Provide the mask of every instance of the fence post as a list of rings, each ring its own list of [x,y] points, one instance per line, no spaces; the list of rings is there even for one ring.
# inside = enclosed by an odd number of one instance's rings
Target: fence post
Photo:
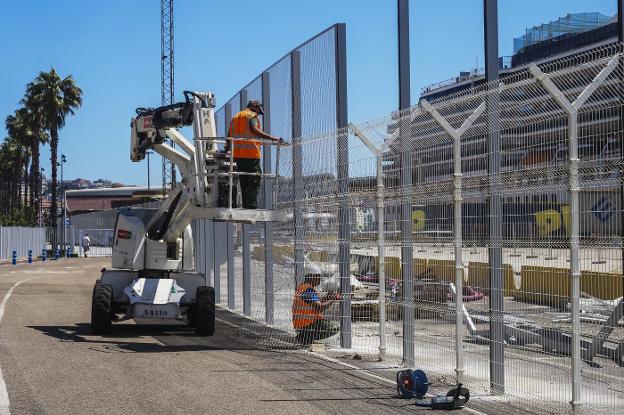
[[[244,223],[241,225],[242,231],[242,279],[243,285],[242,289],[243,295],[243,314],[247,316],[251,316],[251,279],[250,236],[250,224]],[[241,109],[246,107],[248,102],[248,97],[247,90],[244,89],[240,91],[239,99],[240,97],[240,107]]]
[[[498,105],[498,96],[496,91],[491,90],[487,97],[487,109],[488,113],[487,124],[488,172],[490,180],[489,211],[489,246],[488,255],[490,279],[490,384],[492,393],[503,394],[505,389],[504,372],[504,310],[502,260],[502,200],[500,194],[499,178],[501,162],[501,147],[499,134],[500,124]],[[484,14],[485,78],[486,82],[493,82],[499,78],[498,38],[498,25],[497,0],[484,0]]]
[[[348,126],[354,133],[376,157],[376,177],[377,181],[376,188],[377,243],[378,259],[377,271],[379,288],[378,296],[379,306],[379,334],[380,338],[379,349],[379,356],[380,360],[384,360],[386,353],[386,324],[385,273],[385,257],[384,196],[384,185],[383,156],[386,146],[389,146],[390,141],[387,141],[379,148],[370,140],[366,136],[359,128],[352,124]]]
[[[294,222],[294,263],[296,284],[302,283],[304,276],[304,261],[305,261],[303,244],[304,240],[303,205],[304,194],[303,171],[303,152],[301,138],[302,133],[301,126],[301,96],[300,63],[300,51],[292,51],[291,56],[292,107],[292,156],[294,196],[293,216]]]
[[[272,325],[274,321],[274,294],[273,271],[273,224],[270,222],[264,222],[264,237],[265,235],[264,248],[265,294],[265,322]],[[262,100],[264,111],[263,121],[265,131],[270,134],[271,128],[270,76],[269,72],[263,72],[261,77],[262,87]],[[273,180],[265,176],[263,181],[264,189],[264,196],[263,205],[264,209],[274,209],[273,190]],[[263,146],[263,170],[266,175],[272,173],[272,146]],[[279,167],[275,166],[275,172],[277,173]]]
[[[620,43],[624,42],[624,0],[618,0],[617,7],[618,5],[618,40]],[[621,212],[624,207],[624,182],[620,187],[619,191],[620,195],[620,219],[620,227],[619,231],[620,241],[624,241],[624,214]],[[620,143],[624,143],[624,135],[621,131],[624,126],[624,110],[620,107],[619,115],[620,135],[619,134]],[[620,80],[621,84],[624,84],[624,62],[619,62],[621,67]],[[620,301],[620,305],[618,309],[620,318],[624,312],[624,303]],[[624,270],[624,244],[621,250],[621,265]],[[619,96],[620,102],[624,102],[624,93],[621,88],[619,91]],[[624,159],[624,145],[620,145],[620,157]],[[624,169],[620,168],[620,176],[624,178]],[[611,327],[615,327],[617,325],[612,323]],[[624,283],[623,288],[622,296],[624,296]],[[619,322],[619,318],[614,320]]]
[[[235,309],[235,279],[234,256],[234,236],[235,228],[234,224],[228,222],[226,228],[227,232],[227,269],[228,305],[228,309]]]
[[[379,301],[379,328],[380,336],[379,357],[383,360],[386,355],[386,326],[385,275],[385,228],[384,224],[385,220],[384,205],[384,185],[383,162],[383,153],[379,153],[376,158],[377,180],[377,235],[378,241],[377,245],[378,251],[378,265]]]
[[[228,224],[226,223],[213,221],[214,235],[214,284],[216,303],[221,303],[221,267],[224,262],[230,264],[227,260],[228,256],[228,248],[227,248],[229,239],[227,238],[228,228]],[[231,107],[228,114],[227,105],[224,109],[223,126],[224,136],[227,136],[228,132],[228,127],[229,117],[231,117]]]
[[[570,208],[570,232],[569,236],[570,246],[570,302],[572,329],[571,340],[571,363],[572,405],[577,405],[581,403],[581,375],[580,371],[581,359],[580,318],[580,215],[579,194],[580,190],[579,177],[578,132],[578,111],[618,65],[620,56],[616,54],[608,63],[592,80],[577,97],[574,102],[570,102],[562,91],[553,83],[548,74],[543,73],[534,63],[529,68],[530,72],[565,112],[568,117],[569,186]]]
[[[572,377],[572,399],[571,403],[574,405],[581,403],[580,385],[581,379],[580,367],[581,363],[580,320],[580,281],[581,277],[580,266],[580,257],[579,218],[580,214],[579,205],[579,171],[578,142],[578,115],[576,110],[569,114],[568,128],[569,146],[569,177],[570,211],[570,253],[571,281],[570,302],[572,326]]]
[[[215,302],[220,304],[221,300],[221,259],[222,261],[221,249],[222,241],[220,240],[223,235],[223,232],[219,232],[219,223],[211,220],[213,231],[213,248],[212,246],[214,260],[213,267],[213,285],[215,292]]]
[[[349,164],[348,131],[347,80],[346,43],[346,27],[344,23],[336,24],[335,41],[336,97],[336,118],[337,128],[341,130],[337,138],[337,171],[339,211],[338,216],[338,255],[341,297],[340,306],[340,340],[342,348],[351,348],[352,343],[351,316],[350,243],[350,231],[349,208],[347,203],[349,188]]]
[[[403,306],[403,363],[408,366],[413,366],[415,362],[414,303],[414,293],[412,269],[413,263],[411,200],[407,195],[402,197],[406,200],[401,201],[400,218],[401,242],[401,273],[403,284],[402,296]],[[410,84],[409,24],[409,0],[398,0],[398,47],[399,97],[399,110],[405,110],[411,107]],[[403,189],[409,189],[412,184],[412,163],[410,147],[410,126],[411,118],[409,116],[399,120],[400,149],[400,184]],[[401,117],[406,115],[401,111]],[[409,125],[404,125],[406,121]]]
[[[242,238],[243,242],[242,251],[243,294],[243,314],[247,316],[251,316],[251,274],[250,251],[250,224],[242,224]]]
[[[227,276],[228,298],[228,309],[235,309],[235,280],[234,257],[234,243],[233,234],[235,230],[234,224],[230,222],[227,222],[226,227],[226,240],[227,262]],[[232,117],[232,110],[231,105],[229,102],[225,104],[225,127],[226,135],[228,134],[229,124]]]
[[[463,201],[462,194],[461,138],[464,132],[473,125],[476,120],[485,110],[485,103],[481,103],[469,116],[462,124],[459,129],[455,129],[427,100],[423,99],[420,104],[425,109],[453,140],[454,191],[453,195],[454,207],[454,246],[455,268],[455,294],[456,316],[456,337],[455,341],[456,351],[456,375],[458,383],[462,382],[464,370],[463,335],[464,306],[463,301],[463,258],[462,213],[462,205]]]
[[[214,228],[212,220],[203,219],[201,220],[204,231],[204,242],[203,246],[204,250],[203,254],[206,258],[205,267],[206,284],[214,287],[215,283],[214,275],[213,273],[216,260],[214,253],[214,249],[209,245],[212,243],[214,244],[215,239]],[[216,292],[215,295],[216,298]]]

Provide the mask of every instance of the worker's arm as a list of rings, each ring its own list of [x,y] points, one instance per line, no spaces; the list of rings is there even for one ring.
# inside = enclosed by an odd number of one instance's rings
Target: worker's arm
[[[328,294],[322,297],[320,297],[318,293],[315,289],[310,288],[302,294],[302,299],[308,304],[314,308],[317,312],[322,312],[326,309],[333,303],[339,300],[339,294],[335,293]]]
[[[250,125],[250,129],[252,132],[256,137],[275,142],[279,142],[284,140],[279,139],[281,138],[274,137],[271,135],[266,133],[254,125]]]
[[[335,294],[329,294],[325,296],[320,300],[313,303],[312,304],[312,305],[317,311],[322,312],[330,306],[335,302],[339,300],[339,298],[338,294],[334,293]]]

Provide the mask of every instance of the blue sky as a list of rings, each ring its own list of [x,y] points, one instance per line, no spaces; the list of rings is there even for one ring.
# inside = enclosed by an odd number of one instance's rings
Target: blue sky
[[[129,184],[146,184],[146,163],[130,163],[129,158],[129,121],[137,106],[157,106],[160,101],[160,2],[156,0],[60,1],[3,1],[3,21],[0,31],[5,59],[0,68],[0,114],[2,120],[16,109],[26,85],[41,71],[53,67],[64,76],[71,73],[84,92],[84,105],[60,133],[60,151],[68,157],[64,177],[105,178]],[[303,1],[281,0],[249,1],[175,0],[176,91],[179,99],[183,89],[210,90],[216,93],[219,106],[277,59],[304,40],[337,22],[347,23],[349,118],[356,122],[379,117],[397,107],[396,0],[325,0]],[[412,101],[416,103],[421,87],[453,77],[460,71],[483,65],[482,0],[412,0],[410,5]],[[555,19],[568,13],[597,11],[609,15],[616,14],[617,0],[499,0],[499,43],[501,56],[512,55],[513,37],[521,36],[526,28]],[[160,161],[153,157],[152,184],[160,181]],[[49,173],[49,150],[45,146],[41,158],[42,164]]]

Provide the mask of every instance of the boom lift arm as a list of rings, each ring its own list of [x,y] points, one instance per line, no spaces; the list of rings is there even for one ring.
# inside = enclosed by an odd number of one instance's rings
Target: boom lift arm
[[[131,123],[131,160],[135,162],[144,159],[147,150],[152,149],[172,162],[180,170],[181,178],[179,183],[148,225],[148,238],[173,242],[180,236],[193,219],[202,218],[243,222],[276,221],[283,220],[281,211],[259,209],[251,210],[230,208],[227,200],[231,192],[228,186],[236,185],[236,181],[230,180],[230,176],[236,175],[232,165],[234,160],[219,145],[233,138],[221,138],[217,137],[214,113],[214,94],[184,91],[186,101],[153,109],[139,108]],[[195,140],[193,145],[177,129],[192,125]],[[166,144],[165,137],[177,145],[177,150]]]

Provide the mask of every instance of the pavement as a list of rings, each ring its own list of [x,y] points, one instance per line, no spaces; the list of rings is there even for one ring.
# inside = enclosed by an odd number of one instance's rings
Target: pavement
[[[35,263],[0,266],[0,303],[12,289],[4,308],[4,315],[0,312],[0,414],[105,414],[140,413],[159,414],[185,413],[226,414],[378,414],[429,413],[395,397],[396,391],[391,379],[395,369],[366,370],[305,351],[264,351],[248,341],[242,342],[238,334],[241,316],[218,309],[216,336],[209,338],[196,336],[184,325],[138,325],[131,321],[115,324],[111,336],[92,336],[89,329],[91,292],[101,268],[109,264],[110,258],[75,258]],[[8,392],[9,411],[3,410],[2,376]],[[465,409],[454,413],[487,413]]]

